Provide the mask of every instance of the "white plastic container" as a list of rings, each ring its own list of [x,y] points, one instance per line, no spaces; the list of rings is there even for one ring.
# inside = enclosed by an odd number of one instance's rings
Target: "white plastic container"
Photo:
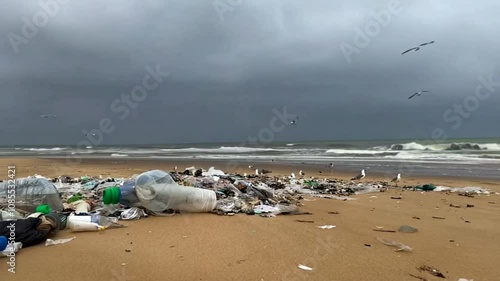
[[[74,222],[70,225],[70,229],[74,232],[96,231],[104,230],[105,229],[104,227],[99,225],[96,223],[87,222],[81,221],[75,221],[77,222]]]
[[[215,191],[198,188],[181,186],[176,183],[168,173],[158,170],[154,170],[143,173],[137,177],[135,189],[142,206],[154,212],[162,212],[171,209],[189,212],[211,212],[216,206],[216,195]]]
[[[85,214],[89,213],[90,209],[91,209],[90,205],[86,202],[82,200],[80,200],[82,201],[77,203],[79,204],[76,204],[75,212],[76,214],[80,214],[85,213]]]
[[[103,230],[107,228],[116,222],[111,218],[105,217],[95,214],[88,216],[68,216],[67,224],[67,228],[68,228],[75,232],[88,231],[96,231]]]

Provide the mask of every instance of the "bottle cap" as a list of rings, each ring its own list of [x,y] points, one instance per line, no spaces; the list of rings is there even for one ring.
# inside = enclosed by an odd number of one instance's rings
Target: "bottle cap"
[[[6,249],[8,242],[6,237],[4,236],[0,236],[0,252]]]
[[[51,207],[48,205],[39,205],[38,207],[37,205],[35,212],[43,213],[45,215],[49,214],[51,211]]]
[[[119,188],[115,186],[116,187],[107,188],[109,189],[104,190],[103,195],[103,202],[105,205],[114,204],[118,204],[120,200],[121,196],[121,192]]]

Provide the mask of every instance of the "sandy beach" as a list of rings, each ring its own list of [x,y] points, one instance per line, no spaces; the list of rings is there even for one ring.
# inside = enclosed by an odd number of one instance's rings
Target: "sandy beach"
[[[107,280],[111,281],[156,280],[401,280],[457,280],[461,278],[490,281],[500,280],[500,269],[496,266],[500,250],[500,198],[497,194],[468,197],[454,193],[422,192],[392,188],[385,192],[354,196],[355,200],[344,201],[305,197],[300,210],[313,213],[309,215],[281,215],[271,218],[238,214],[231,216],[219,216],[215,214],[178,214],[172,217],[150,217],[135,221],[126,221],[127,228],[107,230],[101,233],[72,233],[68,230],[60,231],[54,239],[76,237],[76,239],[66,244],[47,247],[39,245],[23,249],[16,255],[16,274],[9,273],[5,262],[0,267],[0,280]],[[36,174],[51,177],[62,175],[78,176],[85,175],[99,175],[117,177],[126,177],[152,169],[171,171],[176,164],[180,170],[190,166],[215,167],[229,172],[252,173],[245,164],[228,171],[229,163],[202,161],[152,161],[120,159],[84,159],[80,164],[64,165],[65,159],[1,158],[1,166],[15,165],[18,178]],[[452,187],[478,186],[500,192],[499,184],[489,179],[407,177],[403,176],[400,186],[430,183]],[[320,175],[318,167],[305,164],[301,169],[309,176],[349,179],[353,174],[323,171]],[[298,167],[271,163],[257,164],[261,168],[272,170],[274,175],[298,174]],[[414,249],[410,252],[398,252],[378,241],[376,237],[401,242]],[[442,279],[416,269],[426,265],[439,269],[446,278]],[[397,231],[402,224],[418,228],[417,233],[402,233]],[[387,175],[372,175],[368,173],[366,180],[390,180]],[[305,271],[298,268],[299,263],[311,267],[313,271]],[[334,229],[319,229],[320,225],[336,225]],[[397,232],[378,232],[376,227]],[[400,195],[403,199],[390,199]],[[449,204],[461,206],[456,209]]]

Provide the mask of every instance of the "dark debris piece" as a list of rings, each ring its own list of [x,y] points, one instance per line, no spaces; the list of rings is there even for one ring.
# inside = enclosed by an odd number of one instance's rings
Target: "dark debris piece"
[[[437,277],[444,278],[446,278],[438,269],[430,266],[425,265],[418,268],[416,268],[420,271],[426,271],[433,275]]]

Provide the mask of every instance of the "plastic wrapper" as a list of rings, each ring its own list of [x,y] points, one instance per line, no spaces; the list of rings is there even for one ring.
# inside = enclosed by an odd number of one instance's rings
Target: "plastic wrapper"
[[[143,211],[145,210],[136,207],[132,207],[132,208],[126,210],[121,213],[120,218],[120,219],[125,220],[137,220],[141,218],[141,217],[145,217],[148,215]]]

